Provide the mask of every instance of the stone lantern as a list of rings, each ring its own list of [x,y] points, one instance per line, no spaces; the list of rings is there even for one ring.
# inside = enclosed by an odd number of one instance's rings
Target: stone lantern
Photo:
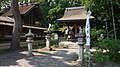
[[[77,43],[79,48],[78,49],[79,54],[78,52],[79,56],[78,63],[79,61],[82,65],[84,62],[84,43],[83,36],[84,38],[83,32],[81,27],[79,27],[79,33],[77,34],[78,40],[77,39],[78,42]]]
[[[46,43],[46,50],[48,50],[49,52],[50,48],[50,34],[48,32],[46,36],[45,35]]]
[[[34,40],[33,39],[34,35],[31,31],[31,29],[29,29],[29,32],[25,35],[27,38],[26,42],[28,43],[28,56],[33,56],[32,51],[32,44]]]
[[[46,45],[45,49],[49,51],[50,49],[50,38],[51,30],[50,29],[51,25],[50,23],[47,31],[43,31],[46,33],[45,40],[46,38]]]

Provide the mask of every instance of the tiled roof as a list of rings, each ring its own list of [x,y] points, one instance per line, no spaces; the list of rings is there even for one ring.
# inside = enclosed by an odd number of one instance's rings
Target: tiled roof
[[[65,22],[70,21],[68,22],[72,21],[76,21],[85,20],[87,17],[87,12],[83,6],[81,7],[76,7],[66,8],[64,14],[65,15],[61,18],[57,20],[60,22]],[[90,19],[95,18],[92,16],[90,16]]]

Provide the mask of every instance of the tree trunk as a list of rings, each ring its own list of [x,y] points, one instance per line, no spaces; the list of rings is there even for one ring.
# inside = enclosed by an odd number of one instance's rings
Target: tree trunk
[[[18,50],[16,49],[20,48],[20,37],[22,30],[22,22],[20,13],[18,5],[18,1],[20,0],[11,0],[11,5],[12,13],[14,17],[15,21],[14,23],[12,35],[12,39],[11,43],[10,50]]]
[[[115,39],[117,39],[116,33],[116,29],[115,20],[113,7],[113,3],[112,0],[111,1],[111,5],[112,15],[112,19],[114,32]]]

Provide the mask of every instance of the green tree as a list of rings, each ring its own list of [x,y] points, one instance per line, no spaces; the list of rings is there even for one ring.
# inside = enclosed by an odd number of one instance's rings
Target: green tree
[[[6,5],[10,5],[10,1],[8,0],[0,0],[0,12],[3,12],[4,10],[4,8],[9,7]]]
[[[96,24],[96,28],[99,29],[103,29],[103,27],[108,26],[107,30],[108,28],[108,34],[109,32],[109,31],[114,30],[112,32],[113,34],[111,35],[115,35],[113,38],[117,38],[116,37],[116,33],[118,38],[120,38],[120,36],[118,34],[120,31],[118,30],[119,26],[117,25],[120,25],[120,20],[119,22],[120,16],[120,11],[119,13],[120,7],[120,1],[116,0],[112,1],[114,0],[110,1],[112,0],[82,0],[82,4],[86,6],[86,9],[90,9],[92,12],[92,13],[96,20],[95,22]],[[117,30],[117,33],[116,32]]]

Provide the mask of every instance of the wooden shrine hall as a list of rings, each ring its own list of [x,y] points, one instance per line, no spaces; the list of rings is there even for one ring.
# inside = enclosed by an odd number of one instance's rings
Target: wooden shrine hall
[[[68,27],[68,31],[69,29],[68,34],[68,35],[72,35],[71,36],[74,40],[76,36],[75,35],[79,33],[79,26],[83,27],[84,26],[85,26],[87,16],[87,12],[84,7],[85,6],[80,6],[82,7],[74,7],[66,8],[64,14],[62,18],[56,20],[61,23],[65,23]],[[94,17],[92,16],[90,16],[90,19],[94,19]],[[72,26],[72,27],[71,28],[71,26]],[[71,32],[72,32],[72,33],[71,34]]]
[[[38,4],[29,4],[31,5],[25,4],[26,5],[22,4],[24,5],[19,6],[19,8],[22,20],[23,28],[21,37],[22,36],[23,36],[27,33],[30,28],[35,35],[36,36],[44,36],[44,31],[48,29],[46,28],[42,28],[35,25],[35,22],[38,21],[39,21],[39,22],[44,20],[43,15],[42,17],[42,13],[40,9]],[[14,24],[14,20],[12,12],[10,8],[6,8],[4,12],[0,17],[0,40],[11,39],[12,32]]]

